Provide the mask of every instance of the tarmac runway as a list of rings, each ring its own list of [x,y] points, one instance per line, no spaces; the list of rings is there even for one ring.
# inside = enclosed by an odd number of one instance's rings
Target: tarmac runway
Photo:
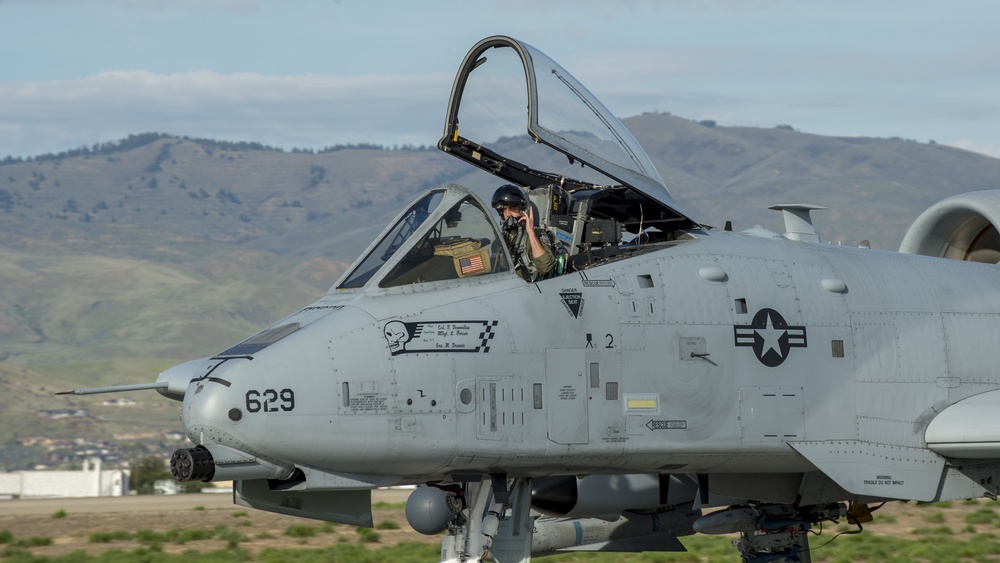
[[[77,514],[99,514],[172,511],[189,511],[199,506],[209,509],[224,509],[234,506],[232,494],[228,492],[169,495],[143,495],[123,497],[106,497],[0,500],[0,515],[50,515],[60,510]],[[373,491],[372,502],[404,503],[412,491],[408,489],[380,489]]]

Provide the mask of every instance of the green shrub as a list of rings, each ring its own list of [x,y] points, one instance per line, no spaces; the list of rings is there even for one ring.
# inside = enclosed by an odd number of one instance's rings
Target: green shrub
[[[986,524],[994,522],[997,518],[997,514],[990,508],[984,508],[968,513],[964,518],[964,522],[967,524]]]
[[[216,528],[216,538],[227,542],[227,548],[232,550],[238,547],[239,543],[249,540],[241,531],[226,529],[225,526]]]
[[[88,541],[91,543],[111,543],[115,541],[122,541],[131,539],[133,537],[130,533],[123,530],[117,530],[119,531],[105,532],[97,532],[91,533],[88,537]]]
[[[162,544],[166,539],[164,534],[147,529],[142,529],[136,532],[136,540],[143,544],[151,545],[154,544]]]
[[[378,533],[371,528],[357,527],[356,530],[360,540],[363,543],[380,543],[380,537]]]
[[[940,524],[945,522],[945,517],[943,513],[939,512],[923,515],[922,519],[927,522],[932,523],[936,523]]]
[[[18,547],[13,544],[8,544],[0,553],[0,558],[4,558],[13,561],[31,560],[31,554],[22,548]]]
[[[316,527],[307,525],[293,525],[286,528],[285,535],[298,538],[310,538],[315,536],[317,532]]]
[[[911,533],[915,535],[953,535],[954,533],[952,529],[946,526],[938,526],[940,527],[928,528],[919,528],[911,530]]]
[[[50,545],[54,542],[51,537],[43,536],[30,536],[32,537],[17,540],[11,544],[17,547],[37,547]]]
[[[181,531],[180,535],[178,539],[178,543],[186,543],[189,541],[197,541],[211,539],[215,536],[215,532],[213,530],[205,529],[190,529]]]

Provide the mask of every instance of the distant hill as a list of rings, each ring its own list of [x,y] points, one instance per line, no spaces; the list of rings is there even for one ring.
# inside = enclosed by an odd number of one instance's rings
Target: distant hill
[[[0,358],[20,363],[107,357],[109,352],[130,357],[183,357],[193,352],[208,353],[318,297],[399,209],[424,190],[457,175],[460,162],[436,151],[350,148],[315,154],[238,147],[146,134],[147,143],[124,142],[111,145],[123,149],[0,165],[0,254],[0,335],[6,344]]]
[[[229,143],[146,134],[88,149],[46,156],[24,162],[0,160],[0,239],[6,248],[46,253],[69,251],[174,263],[192,263],[226,248],[265,251],[298,261],[317,257],[348,263],[405,203],[431,186],[452,180],[486,190],[499,182],[432,148],[389,150],[371,146],[336,147],[322,152],[286,152],[251,143]],[[951,194],[999,187],[1000,160],[942,145],[895,139],[823,137],[781,128],[720,127],[656,112],[623,120],[653,159],[679,206],[709,225],[733,220],[736,227],[772,222],[780,215],[766,211],[767,205],[792,201],[825,205],[831,211],[817,213],[817,224],[826,239],[847,243],[869,237],[880,248],[895,249],[912,219],[927,206]]]
[[[1000,160],[943,145],[888,138],[828,137],[797,132],[788,128],[716,127],[664,114],[644,114],[623,121],[649,154],[677,202],[702,222],[720,227],[729,219],[738,231],[759,223],[781,233],[781,214],[766,209],[769,205],[781,203],[811,203],[829,208],[812,214],[818,232],[825,241],[854,244],[867,238],[877,248],[896,251],[909,224],[928,206],[948,196],[966,192],[1000,188]]]
[[[159,369],[182,360],[211,355],[319,297],[397,212],[426,188],[445,182],[465,184],[486,197],[500,181],[436,150],[349,146],[320,151],[282,151],[250,143],[229,143],[144,134],[94,147],[26,160],[0,160],[0,385],[6,388],[0,416],[0,445],[31,431],[65,435],[106,436],[146,421],[153,430],[176,418],[172,406],[150,396],[152,418],[118,415],[114,407],[92,420],[46,420],[44,425],[28,423],[39,408],[87,408],[101,414],[100,399],[52,397],[50,390],[79,385],[150,381]],[[876,248],[895,250],[910,222],[930,204],[956,193],[1000,188],[1000,160],[936,144],[893,139],[823,137],[781,128],[719,127],[660,113],[632,117],[624,121],[653,159],[679,206],[699,221],[719,227],[730,219],[738,231],[759,224],[781,232],[781,216],[765,207],[777,203],[813,203],[830,208],[813,215],[823,240],[852,244],[868,238]]]
[[[355,247],[369,241],[352,239],[358,229],[371,229],[373,219],[393,214],[419,192],[459,174],[459,163],[435,150],[383,150],[372,148],[344,148],[321,153],[286,152],[249,145],[173,138],[149,133],[134,137],[148,142],[116,142],[99,153],[71,156],[51,155],[31,161],[0,164],[0,210],[6,212],[0,234],[7,247],[56,252],[67,250],[170,262],[187,262],[219,250],[205,244],[254,249],[260,248],[286,256],[301,258],[322,256],[351,262],[356,252],[337,243],[352,240]]]

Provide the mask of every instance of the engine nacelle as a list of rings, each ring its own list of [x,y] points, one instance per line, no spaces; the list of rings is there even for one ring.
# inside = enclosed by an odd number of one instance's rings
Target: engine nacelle
[[[997,228],[1000,223],[1000,189],[962,194],[945,199],[931,206],[918,217],[908,230],[898,252],[968,261],[995,264],[1000,263],[1000,233]]]

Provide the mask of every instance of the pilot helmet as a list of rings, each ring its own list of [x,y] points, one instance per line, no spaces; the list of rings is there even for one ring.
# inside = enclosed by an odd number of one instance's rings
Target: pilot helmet
[[[495,192],[492,198],[491,206],[499,211],[503,207],[511,206],[512,207],[518,207],[525,210],[527,203],[524,194],[520,188],[511,184],[506,184],[499,187]]]

